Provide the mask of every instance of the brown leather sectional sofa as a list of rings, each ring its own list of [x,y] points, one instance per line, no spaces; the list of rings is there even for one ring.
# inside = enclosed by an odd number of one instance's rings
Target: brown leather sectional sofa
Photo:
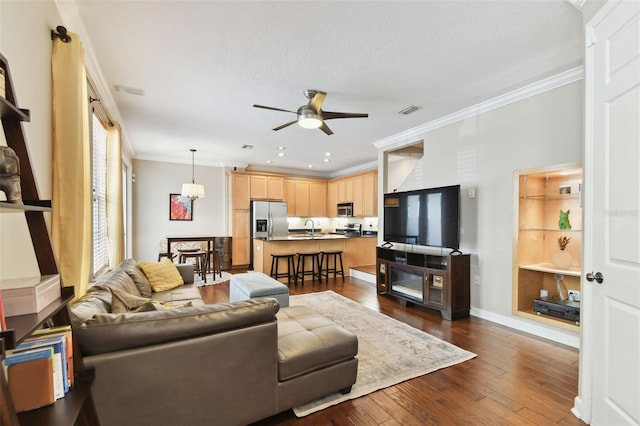
[[[120,300],[124,291],[135,299],[143,297],[150,288],[140,267],[134,260],[128,259],[93,285],[86,294],[71,306],[72,322],[87,366],[95,368],[93,395],[101,425],[243,425],[259,420],[338,391],[348,392],[356,381],[357,365],[357,337],[312,310],[294,306],[281,309],[274,299],[256,299],[226,304],[207,305],[202,302],[198,289],[194,286],[192,266],[178,265],[186,284],[175,289],[149,295],[152,299],[168,301],[174,306],[157,305],[156,309],[143,312],[122,312]],[[119,313],[111,312],[117,294]]]

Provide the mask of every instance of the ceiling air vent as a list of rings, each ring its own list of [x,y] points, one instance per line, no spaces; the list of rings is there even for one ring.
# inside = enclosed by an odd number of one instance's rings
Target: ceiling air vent
[[[254,149],[252,148],[255,146],[251,145],[245,144],[241,146],[241,149],[248,150]]]
[[[406,115],[410,114],[422,108],[422,107],[412,105],[408,107],[400,111],[399,110],[399,114]]]

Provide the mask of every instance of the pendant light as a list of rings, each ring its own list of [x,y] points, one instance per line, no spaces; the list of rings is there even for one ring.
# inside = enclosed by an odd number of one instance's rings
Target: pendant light
[[[181,195],[192,200],[199,198],[205,197],[204,186],[200,184],[195,184],[195,176],[194,155],[196,151],[195,149],[190,149],[192,156],[192,179],[191,183],[186,183],[182,185]]]

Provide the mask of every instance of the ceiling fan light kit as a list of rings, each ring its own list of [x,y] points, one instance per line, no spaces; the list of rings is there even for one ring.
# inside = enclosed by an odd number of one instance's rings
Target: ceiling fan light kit
[[[289,126],[297,122],[302,127],[308,129],[316,129],[318,128],[328,135],[334,134],[324,121],[331,119],[344,118],[367,118],[369,114],[363,113],[350,113],[322,111],[321,106],[326,96],[325,92],[310,89],[304,91],[304,94],[309,100],[308,104],[300,107],[296,112],[284,109],[254,104],[253,107],[277,111],[294,113],[298,116],[297,120],[286,123],[275,128],[272,130],[277,131]]]
[[[191,183],[186,183],[182,185],[181,196],[185,197],[191,200],[194,200],[200,198],[204,198],[205,196],[204,186],[200,184],[195,184],[195,178],[194,155],[196,151],[195,149],[190,149],[192,156],[192,179]]]

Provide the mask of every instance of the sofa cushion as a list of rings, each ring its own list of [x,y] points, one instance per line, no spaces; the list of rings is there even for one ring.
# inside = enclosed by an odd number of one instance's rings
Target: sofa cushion
[[[72,303],[70,311],[71,320],[74,325],[80,325],[94,316],[99,313],[107,313],[111,311],[112,297],[111,292],[103,286],[92,286],[84,296]]]
[[[126,259],[116,268],[125,271],[129,275],[136,286],[139,292],[142,297],[150,297],[152,292],[151,286],[146,276],[139,263],[133,259]]]
[[[278,323],[278,347],[279,357],[278,380],[285,381],[354,358],[358,350],[358,341],[355,335],[323,316],[305,307],[296,306],[283,308],[277,313]]]
[[[192,300],[197,300],[202,298],[201,294],[198,288],[195,284],[184,284],[184,285],[170,290],[159,292],[154,292],[151,296],[152,299],[164,302],[171,302],[175,303]]]
[[[255,299],[236,303],[207,305],[148,312],[115,314],[107,313],[98,314],[75,329],[83,355],[91,355],[147,346],[167,342],[188,339],[194,337],[244,328],[273,321],[280,306],[273,299]]]
[[[111,313],[139,312],[143,312],[166,309],[192,306],[191,301],[177,305],[164,302],[145,297],[132,295],[119,289],[113,289],[112,292],[113,296],[112,300]]]
[[[169,290],[180,286],[184,284],[182,277],[173,263],[167,259],[164,259],[160,262],[140,262],[140,265],[150,284],[153,291],[157,292]]]

